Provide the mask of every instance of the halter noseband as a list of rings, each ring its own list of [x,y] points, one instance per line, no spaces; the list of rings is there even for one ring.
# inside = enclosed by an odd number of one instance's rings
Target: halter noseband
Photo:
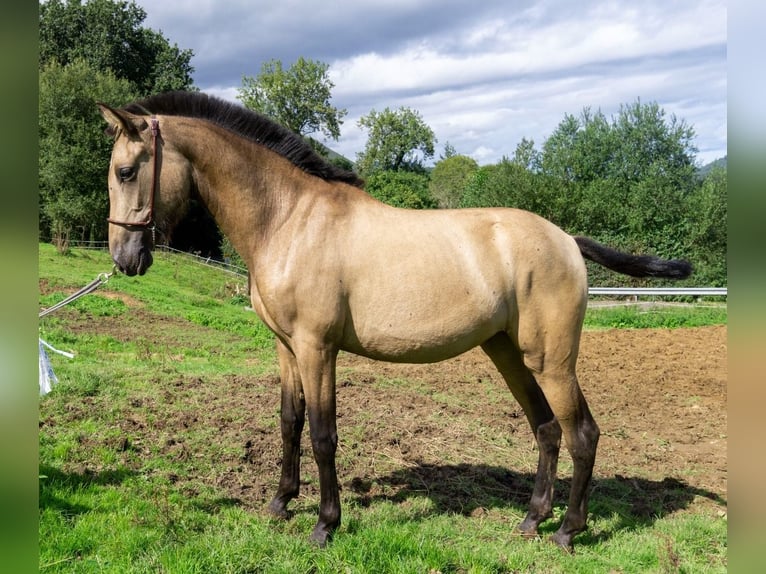
[[[110,217],[106,218],[109,223],[125,227],[133,227],[146,228],[152,232],[152,242],[154,245],[156,225],[154,219],[154,203],[159,184],[159,172],[160,164],[157,159],[158,153],[158,147],[157,142],[160,134],[159,123],[157,118],[152,117],[150,121],[152,136],[152,152],[153,170],[151,194],[149,204],[149,210],[145,220],[136,222],[132,222],[116,220]]]

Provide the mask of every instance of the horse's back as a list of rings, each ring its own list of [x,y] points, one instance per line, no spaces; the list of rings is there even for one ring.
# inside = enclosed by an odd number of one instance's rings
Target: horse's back
[[[563,316],[577,321],[583,306],[583,294],[587,292],[584,263],[572,238],[550,222],[531,213],[514,209],[486,209],[414,211],[389,208],[371,214],[368,220],[357,216],[351,229],[344,229],[347,239],[353,246],[345,263],[343,282],[347,289],[347,321],[344,347],[348,350],[376,358],[412,362],[426,362],[454,356],[482,343],[502,330],[517,335],[519,325],[551,322]]]

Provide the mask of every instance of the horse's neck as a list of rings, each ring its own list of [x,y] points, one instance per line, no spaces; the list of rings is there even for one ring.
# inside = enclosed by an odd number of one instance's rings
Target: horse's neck
[[[199,196],[223,232],[242,256],[246,257],[258,246],[263,246],[271,230],[289,216],[302,191],[302,177],[286,179],[285,171],[293,172],[286,160],[260,145],[247,141],[216,127],[204,126],[205,133],[200,133],[200,128],[196,128],[196,134],[184,128],[182,136],[184,153],[193,165],[194,179]]]

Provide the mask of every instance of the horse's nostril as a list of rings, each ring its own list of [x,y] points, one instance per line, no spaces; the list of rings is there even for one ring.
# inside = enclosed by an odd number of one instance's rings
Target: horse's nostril
[[[153,258],[150,249],[142,248],[139,254],[137,269],[139,275],[144,275],[153,262]]]

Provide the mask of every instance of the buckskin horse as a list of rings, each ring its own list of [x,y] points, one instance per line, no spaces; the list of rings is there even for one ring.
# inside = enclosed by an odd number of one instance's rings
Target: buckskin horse
[[[573,237],[534,213],[510,208],[407,210],[389,206],[367,195],[358,176],[322,160],[302,138],[261,115],[237,105],[201,93],[173,92],[148,98],[117,109],[98,103],[113,143],[109,173],[109,250],[118,269],[126,275],[144,274],[151,265],[156,232],[167,236],[183,216],[192,197],[204,204],[248,266],[252,308],[276,336],[281,379],[281,430],[283,453],[280,481],[267,510],[279,517],[288,518],[287,504],[299,493],[300,439],[307,411],[313,452],[319,473],[320,508],[311,539],[323,547],[341,522],[341,508],[336,470],[336,357],[341,350],[380,360],[415,363],[441,361],[480,345],[502,375],[526,415],[539,448],[539,460],[528,512],[518,527],[524,536],[536,537],[539,524],[552,516],[552,499],[562,434],[574,463],[567,511],[551,540],[569,550],[575,535],[586,529],[587,506],[599,432],[578,383],[575,369],[587,297],[586,258],[620,273],[640,277],[686,278],[692,271],[689,262],[620,252],[583,237]]]

